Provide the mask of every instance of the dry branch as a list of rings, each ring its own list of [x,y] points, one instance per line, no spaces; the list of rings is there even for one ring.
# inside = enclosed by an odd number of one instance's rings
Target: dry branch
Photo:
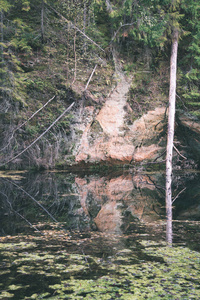
[[[55,95],[50,99],[39,109],[33,114],[27,119],[29,120],[27,120],[19,126],[17,128],[15,131],[19,129],[32,119],[33,117],[45,107],[55,98]]]
[[[96,69],[97,65],[98,64],[96,64],[91,74],[85,87],[84,92],[86,91],[91,80]]]
[[[134,23],[121,24],[117,30],[114,34],[114,35],[108,45],[108,47],[111,43],[112,45],[112,43],[121,29],[122,28],[126,26],[131,26],[137,22],[132,22]]]
[[[184,159],[188,159],[186,157],[182,155],[176,147],[174,144],[173,146],[175,150],[178,154],[180,156]]]
[[[15,132],[25,125],[27,123],[39,112],[51,102],[55,97],[55,95],[50,99],[39,109],[33,114],[24,122],[15,129],[12,133],[11,137],[10,137],[8,142],[6,146],[5,146],[1,149],[0,150],[1,151],[2,151],[10,145],[10,143],[14,136]]]
[[[68,111],[72,108],[75,102],[73,102],[57,119],[41,134],[38,138],[34,140],[31,144],[18,154],[6,162],[0,165],[0,167],[5,165],[11,162],[17,158],[30,148],[38,141],[53,127],[66,113]]]
[[[69,24],[71,28],[75,29],[79,32],[92,43],[102,51],[104,52],[106,51],[102,48],[88,36],[81,30],[75,25],[70,21],[64,17],[64,16],[51,6],[49,4],[45,3],[45,5],[46,5],[52,10],[59,16]]]

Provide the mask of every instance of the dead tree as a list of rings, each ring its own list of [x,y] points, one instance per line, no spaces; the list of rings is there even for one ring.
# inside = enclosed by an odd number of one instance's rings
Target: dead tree
[[[176,81],[177,63],[178,41],[178,29],[174,29],[172,40],[172,47],[170,65],[170,84],[169,97],[168,120],[168,129],[167,138],[166,161],[166,209],[167,221],[171,221],[172,219],[172,167],[173,149],[174,137],[175,117],[175,113],[176,91]],[[169,226],[167,232],[167,240],[169,236],[169,242],[171,242],[170,234],[172,230],[172,226]]]

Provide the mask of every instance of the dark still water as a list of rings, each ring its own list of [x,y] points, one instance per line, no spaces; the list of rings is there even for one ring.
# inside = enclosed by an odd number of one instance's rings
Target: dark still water
[[[175,174],[173,182],[174,200],[172,231],[172,246],[166,242],[165,188],[165,178],[163,173],[137,173],[109,174],[104,176],[48,172],[42,173],[14,173],[10,172],[0,173],[0,299],[157,299],[200,299],[200,173],[191,172]]]

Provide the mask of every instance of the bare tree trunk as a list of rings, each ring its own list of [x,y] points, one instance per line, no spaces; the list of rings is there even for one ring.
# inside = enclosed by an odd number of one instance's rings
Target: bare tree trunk
[[[170,80],[169,101],[168,123],[167,145],[166,158],[166,212],[167,220],[170,221],[172,220],[172,190],[171,186],[172,182],[172,162],[173,150],[174,134],[175,116],[175,112],[176,90],[176,80],[177,62],[178,40],[178,31],[179,30],[175,29],[173,34],[172,47],[171,57],[170,64]]]
[[[42,0],[41,16],[41,40],[43,44],[44,42],[44,0]]]
[[[74,76],[73,80],[72,85],[75,83],[76,79],[77,65],[76,50],[76,35],[77,31],[75,28],[74,39]],[[75,21],[75,26],[76,24],[76,19]]]
[[[1,19],[0,23],[1,27],[1,58],[3,63],[4,61],[4,54],[3,56],[4,49],[3,45],[4,39],[4,30],[3,26],[4,16],[2,8],[1,10]]]
[[[86,30],[86,26],[87,12],[87,6],[85,1],[84,4],[84,12],[83,25],[83,29],[84,35]],[[86,41],[84,37],[84,46],[83,44],[84,53],[85,55],[86,49]]]
[[[66,69],[67,75],[66,73],[67,83],[68,86],[69,72],[69,23],[67,26],[67,54],[66,65]]]
[[[172,216],[171,218],[167,218],[166,231],[166,241],[168,245],[168,246],[172,246],[173,237],[173,233],[172,220]],[[172,215],[172,206],[171,208],[171,217]],[[168,211],[169,213],[169,210]]]

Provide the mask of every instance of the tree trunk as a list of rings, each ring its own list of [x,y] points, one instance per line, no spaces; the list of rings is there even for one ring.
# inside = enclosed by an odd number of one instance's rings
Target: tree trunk
[[[44,0],[42,0],[41,15],[41,42],[44,43]]]
[[[84,4],[84,8],[83,15],[84,13],[83,22],[83,31],[85,35],[86,30],[86,26],[87,12],[87,6],[85,1]],[[83,44],[84,53],[85,55],[86,49],[86,41],[84,37],[84,46]]]
[[[167,219],[168,221],[172,221],[172,186],[171,188],[172,180],[172,164],[173,148],[174,134],[175,116],[175,112],[176,90],[176,80],[177,62],[178,40],[178,31],[179,30],[175,29],[173,35],[172,44],[172,48],[170,64],[170,80],[169,101],[168,123],[167,145],[166,158],[166,213]],[[167,231],[167,237],[171,236],[170,235]],[[169,240],[170,244],[173,240]]]
[[[3,56],[4,49],[3,45],[4,39],[4,30],[3,25],[4,27],[3,20],[4,22],[3,18],[4,19],[3,11],[1,8],[1,19],[0,23],[1,27],[1,58],[3,63],[4,59],[4,54]]]

